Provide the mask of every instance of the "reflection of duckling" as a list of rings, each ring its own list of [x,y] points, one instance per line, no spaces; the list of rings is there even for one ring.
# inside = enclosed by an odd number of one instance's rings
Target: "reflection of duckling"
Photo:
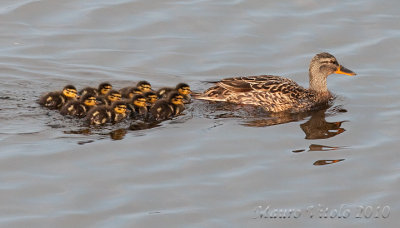
[[[121,100],[121,96],[120,92],[119,92],[115,90],[111,90],[104,96],[102,96],[97,98],[101,104],[102,104],[106,105],[111,106],[113,102]]]
[[[39,99],[39,104],[50,109],[60,109],[64,104],[70,100],[74,100],[77,96],[77,91],[75,87],[71,85],[66,85],[61,92],[57,91],[55,92],[51,92],[46,94]]]
[[[105,82],[101,83],[98,87],[98,90],[99,96],[105,95],[112,89],[112,85],[111,84],[107,82]]]
[[[133,98],[134,95],[139,94],[143,94],[143,93],[139,88],[135,87],[125,87],[119,90],[120,94],[121,92],[122,98],[129,99]]]
[[[189,85],[185,83],[178,83],[175,88],[167,87],[162,88],[157,91],[157,94],[160,99],[162,98],[166,98],[170,92],[175,91],[179,92],[179,94],[183,96],[185,103],[190,101],[190,98],[191,90]]]
[[[150,110],[151,106],[155,104],[155,103],[158,99],[157,94],[155,92],[151,91],[150,92],[146,92],[144,95],[145,99],[146,97],[147,105],[147,109]]]
[[[83,89],[79,91],[79,95],[82,96],[86,95],[87,94],[91,94],[95,95],[96,98],[99,94],[98,89],[97,89],[93,87],[87,87],[83,88]]]
[[[149,82],[145,81],[139,81],[136,86],[138,88],[144,93],[147,92],[152,91],[151,84]]]
[[[107,123],[116,123],[126,118],[127,114],[126,113],[127,107],[125,102],[123,101],[117,101],[113,103],[111,107],[103,105],[97,107],[88,112],[86,119],[87,121],[90,125],[101,125]]]
[[[150,111],[153,117],[157,120],[164,120],[180,114],[184,109],[183,100],[183,96],[181,95],[177,92],[172,92],[171,94],[170,92],[168,99],[165,99],[159,100],[151,107]]]
[[[68,102],[61,108],[60,113],[63,115],[69,115],[74,116],[80,118],[84,117],[88,111],[96,105],[96,99],[95,95],[89,94],[87,93],[78,100],[71,100]]]
[[[140,95],[135,95],[132,99],[127,102],[128,104],[128,108],[131,112],[131,117],[136,119],[140,118],[144,118],[147,114],[146,98],[142,95],[138,94]]]

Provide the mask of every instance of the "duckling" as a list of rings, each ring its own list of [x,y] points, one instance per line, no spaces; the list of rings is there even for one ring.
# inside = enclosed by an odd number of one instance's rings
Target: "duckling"
[[[98,86],[98,90],[99,96],[103,96],[107,94],[112,88],[112,85],[108,82],[104,82],[102,83]]]
[[[86,121],[91,125],[102,125],[106,123],[116,123],[121,121],[126,118],[127,114],[126,112],[127,110],[127,106],[125,102],[123,101],[117,101],[113,103],[111,107],[109,106],[102,105],[94,108],[90,110],[86,117]]]
[[[77,92],[76,88],[72,85],[68,85],[64,87],[62,91],[57,91],[48,93],[43,96],[39,99],[39,104],[47,108],[52,109],[58,109],[62,108],[63,105],[70,100],[75,100],[77,97]]]
[[[182,112],[184,111],[183,98],[184,97],[177,92],[171,92],[168,97],[167,99],[158,100],[151,108],[150,111],[152,115],[152,117],[156,119],[157,120],[165,120],[178,115]]]
[[[154,103],[158,100],[158,96],[157,96],[156,92],[151,91],[149,92],[144,93],[144,97],[146,98],[147,104],[147,110],[149,111],[152,105],[154,105]]]
[[[191,90],[189,85],[185,83],[178,83],[175,88],[167,87],[160,88],[157,92],[157,97],[158,95],[159,99],[168,97],[168,94],[173,91],[175,91],[179,92],[179,94],[183,96],[184,100],[184,103],[188,103],[190,102],[190,98]]]
[[[79,118],[83,118],[88,112],[90,109],[95,107],[96,105],[96,95],[87,93],[78,100],[71,100],[69,101],[61,108],[60,113],[63,115],[67,115],[74,116]]]
[[[133,98],[134,95],[139,94],[143,94],[143,93],[139,88],[135,87],[125,87],[119,90],[120,94],[121,92],[122,98],[129,99]]]
[[[130,110],[131,114],[131,118],[138,119],[147,117],[146,116],[148,111],[147,108],[146,104],[146,100],[145,96],[139,94],[137,95],[136,95],[131,99],[127,102],[128,109]]]
[[[145,81],[139,81],[136,86],[138,88],[144,93],[147,92],[152,91],[151,84],[149,82]]]
[[[115,90],[110,90],[106,95],[98,97],[97,98],[99,102],[100,103],[109,106],[111,106],[113,102],[121,100],[122,96],[121,96],[120,92],[119,92]]]
[[[87,87],[83,88],[83,89],[79,91],[79,95],[82,96],[83,96],[89,93],[95,95],[96,98],[99,94],[99,93],[98,89],[97,89],[93,87]]]

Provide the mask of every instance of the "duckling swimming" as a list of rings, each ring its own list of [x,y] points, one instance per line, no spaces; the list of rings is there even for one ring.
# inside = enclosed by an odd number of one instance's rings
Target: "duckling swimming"
[[[152,88],[150,83],[146,81],[139,81],[136,86],[138,88],[144,93],[151,91],[152,91]]]
[[[105,82],[101,83],[98,87],[98,92],[99,96],[103,96],[107,94],[112,88],[112,85],[108,82]]]
[[[154,106],[154,103],[158,100],[158,96],[157,96],[156,92],[151,91],[149,92],[144,93],[144,97],[146,98],[147,106],[147,107],[148,112],[153,104]]]
[[[96,107],[90,110],[86,117],[86,121],[91,125],[102,125],[106,123],[116,123],[121,121],[127,117],[127,106],[125,102],[123,101],[117,101],[113,103],[111,107],[110,106],[106,106],[104,105]]]
[[[165,120],[178,115],[184,111],[183,98],[184,97],[177,92],[171,92],[168,97],[167,99],[158,100],[155,104],[151,107],[150,112],[151,113],[153,118],[157,120]]]
[[[86,93],[86,94],[82,96],[79,100],[71,100],[66,103],[61,109],[60,112],[62,115],[67,115],[74,116],[79,118],[83,118],[89,111],[90,109],[95,107],[96,105],[96,96],[92,94]]]
[[[64,87],[62,91],[51,92],[46,94],[39,99],[39,104],[47,108],[52,109],[58,109],[62,108],[64,104],[70,100],[75,100],[77,97],[77,92],[76,88],[72,85],[68,85]]]
[[[228,78],[222,80],[201,94],[194,96],[196,99],[200,99],[214,101],[220,101],[233,103],[254,105],[263,107],[266,111],[273,112],[302,112],[316,109],[321,106],[328,103],[333,97],[327,88],[327,77],[331,74],[342,74],[352,76],[357,74],[339,64],[334,56],[328,53],[321,53],[314,56],[310,63],[309,72],[309,88],[305,89],[292,80],[282,77],[269,75]]]
[[[139,95],[136,95],[131,99],[127,101],[127,106],[131,113],[131,118],[138,119],[145,118],[147,114],[146,98],[142,95],[138,94]]]
[[[158,95],[159,99],[166,98],[170,92],[175,91],[179,92],[179,94],[183,96],[185,103],[190,101],[190,98],[191,90],[189,85],[185,83],[178,83],[175,88],[167,87],[160,88],[157,92],[157,97]]]
[[[125,87],[119,90],[120,94],[121,92],[122,98],[129,99],[133,98],[134,95],[139,94],[143,94],[143,93],[139,88],[135,87]]]
[[[81,97],[87,94],[91,94],[95,95],[95,97],[99,96],[99,92],[98,89],[97,89],[93,87],[87,87],[83,88],[83,89],[79,91],[79,94]]]
[[[104,105],[111,106],[113,102],[121,100],[122,97],[119,91],[114,90],[110,90],[106,95],[98,97],[97,98],[99,102],[100,103]]]

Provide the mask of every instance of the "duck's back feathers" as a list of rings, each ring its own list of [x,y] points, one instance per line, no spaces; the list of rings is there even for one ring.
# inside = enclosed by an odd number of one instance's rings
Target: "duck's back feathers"
[[[205,91],[203,94],[195,96],[198,99],[217,101],[222,101],[240,104],[244,104],[262,106],[266,111],[277,112],[289,110],[292,111],[296,111],[310,104],[302,102],[306,99],[311,99],[314,97],[314,93],[302,87],[292,80],[291,79],[270,75],[262,75],[260,76],[253,76],[229,78],[223,79],[214,86]]]

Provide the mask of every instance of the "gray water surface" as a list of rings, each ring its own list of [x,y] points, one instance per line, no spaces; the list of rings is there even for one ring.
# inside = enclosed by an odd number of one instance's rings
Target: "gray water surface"
[[[208,0],[162,1],[124,0],[108,1],[60,0],[2,0],[0,7],[0,227],[298,227],[397,227],[400,206],[399,187],[399,161],[400,79],[399,74],[400,44],[400,2],[371,0],[337,1],[297,0],[293,1]],[[46,92],[60,89],[70,83],[80,88],[109,80],[116,89],[144,79],[151,82],[154,87],[171,86],[183,81],[190,84],[194,91],[200,92],[212,85],[206,82],[233,76],[271,74],[288,77],[308,87],[308,63],[315,54],[325,51],[335,55],[340,63],[356,72],[358,76],[330,75],[327,87],[338,96],[329,109],[283,119],[255,114],[243,107],[196,101],[188,105],[184,115],[148,129],[129,128],[130,122],[89,130],[78,120],[67,118],[38,106],[37,99]],[[290,218],[270,218],[274,209],[295,211]]]

